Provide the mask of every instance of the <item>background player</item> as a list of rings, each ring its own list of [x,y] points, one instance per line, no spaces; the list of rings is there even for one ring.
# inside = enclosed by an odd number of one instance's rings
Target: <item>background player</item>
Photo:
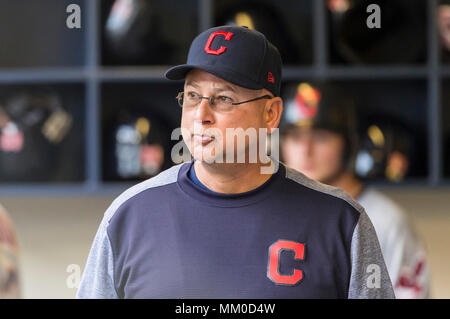
[[[342,188],[358,201],[365,209],[375,228],[394,288],[397,298],[426,298],[429,294],[429,276],[425,253],[422,242],[416,234],[409,220],[401,207],[371,186],[366,187],[363,183],[354,173],[354,165],[358,144],[358,131],[356,125],[356,106],[350,95],[346,93],[342,87],[332,83],[323,83],[315,86],[305,82],[298,85],[293,93],[294,97],[290,99],[286,106],[282,138],[282,156],[286,165],[300,171],[309,177],[327,184]]]

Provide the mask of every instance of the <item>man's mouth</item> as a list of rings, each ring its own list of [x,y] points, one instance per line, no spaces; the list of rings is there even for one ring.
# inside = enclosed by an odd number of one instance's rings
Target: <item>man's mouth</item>
[[[191,138],[193,138],[195,142],[202,143],[200,144],[205,145],[209,143],[213,140],[214,140],[214,137],[212,136],[200,134],[193,134],[192,133]]]

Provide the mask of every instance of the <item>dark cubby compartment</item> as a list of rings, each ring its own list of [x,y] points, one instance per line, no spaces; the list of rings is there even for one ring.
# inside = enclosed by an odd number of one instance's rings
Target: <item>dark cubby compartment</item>
[[[283,60],[283,65],[308,65],[312,64],[313,58],[312,46],[313,48],[312,31],[313,1],[309,0],[305,1],[285,0],[287,1],[253,0],[235,0],[217,1],[213,1],[214,15],[214,26],[230,24],[246,25],[263,33],[279,50]]]
[[[84,84],[56,84],[50,83],[35,85],[4,85],[0,87],[0,180],[2,184],[19,182],[26,183],[38,182],[47,183],[57,183],[81,182],[85,180],[84,149],[85,126],[84,121],[85,114],[84,105]]]
[[[178,83],[103,83],[101,87],[102,105],[101,109],[102,131],[102,172],[103,180],[108,182],[119,181],[135,181],[145,179],[155,175],[162,170],[174,165],[171,159],[171,149],[178,141],[171,141],[171,132],[180,126],[181,110],[177,103],[175,98],[178,92],[183,90],[182,84]]]
[[[85,19],[87,11],[85,5],[88,0],[44,0],[40,1],[18,0],[0,0],[0,20],[3,26],[0,30],[0,68],[25,68],[48,67],[74,67],[83,65],[85,57]],[[65,11],[70,4],[78,4],[81,9],[81,28],[68,29],[66,21],[70,14]]]
[[[327,5],[326,11],[329,54],[329,63],[336,65],[424,65],[427,58],[427,31],[428,27],[427,16],[427,1],[419,0],[381,0],[376,2],[369,0],[359,0],[357,1],[324,1]],[[381,22],[378,28],[373,25],[377,21]],[[370,5],[377,5],[378,9],[373,9]],[[379,12],[378,19],[373,19]]]
[[[198,31],[199,1],[195,0],[180,1],[176,0],[121,1],[103,0],[101,4],[101,17],[99,26],[101,35],[101,64],[105,66],[167,65],[184,63],[187,56],[189,46]]]

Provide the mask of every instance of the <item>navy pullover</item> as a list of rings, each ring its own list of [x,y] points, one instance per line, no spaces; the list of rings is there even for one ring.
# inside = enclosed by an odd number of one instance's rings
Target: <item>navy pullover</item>
[[[254,190],[238,194],[224,194],[213,192],[194,183],[188,175],[193,161],[175,166],[129,189],[116,198],[106,212],[94,240],[77,294],[77,298],[394,298],[393,290],[373,227],[363,208],[344,191],[315,181],[281,163],[278,170],[266,183]]]

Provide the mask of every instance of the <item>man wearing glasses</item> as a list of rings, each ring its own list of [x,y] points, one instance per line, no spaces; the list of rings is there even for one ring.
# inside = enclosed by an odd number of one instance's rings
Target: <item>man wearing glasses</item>
[[[394,298],[393,290],[372,224],[361,206],[342,190],[321,184],[284,165],[271,155],[268,162],[262,155],[252,159],[252,150],[259,154],[265,149],[267,135],[275,138],[283,107],[280,91],[282,62],[277,49],[261,33],[244,27],[222,26],[206,30],[195,38],[190,48],[187,64],[173,67],[164,74],[170,80],[185,80],[184,91],[176,97],[182,109],[181,134],[194,159],[177,165],[127,190],[114,201],[104,215],[89,255],[77,298]],[[277,152],[271,143],[271,154]],[[268,134],[260,134],[261,129]]]

